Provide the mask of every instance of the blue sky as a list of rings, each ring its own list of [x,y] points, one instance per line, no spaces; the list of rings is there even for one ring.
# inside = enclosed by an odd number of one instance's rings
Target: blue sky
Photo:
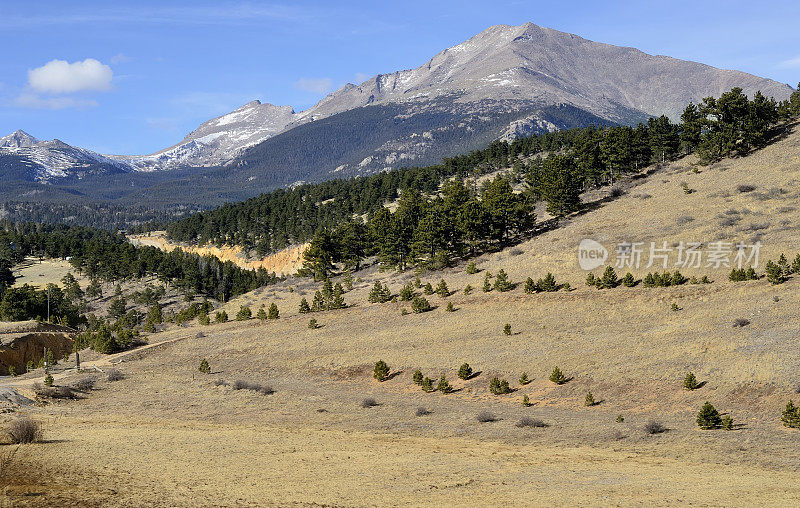
[[[298,1],[281,3],[224,1],[32,1],[0,0],[0,132],[1,136],[20,128],[41,139],[58,138],[68,143],[107,153],[144,154],[172,145],[199,124],[254,99],[304,110],[345,82],[358,82],[376,74],[419,66],[442,49],[458,43],[493,24],[520,24],[529,21],[596,40],[757,74],[796,86],[800,78],[800,1],[755,2],[652,2],[645,0],[625,2],[493,1]]]

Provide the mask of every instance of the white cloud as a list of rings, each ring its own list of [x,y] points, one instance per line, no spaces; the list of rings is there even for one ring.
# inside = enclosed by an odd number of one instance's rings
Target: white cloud
[[[800,68],[800,56],[797,56],[797,57],[789,59],[783,61],[778,64],[778,67],[783,68]]]
[[[28,81],[31,88],[37,92],[58,94],[63,93],[71,93],[83,91],[103,91],[111,89],[111,83],[113,72],[110,67],[92,58],[72,63],[62,60],[52,60],[43,66],[28,71]]]
[[[14,100],[14,104],[19,107],[35,109],[48,109],[55,110],[72,108],[83,109],[98,106],[98,102],[90,99],[85,99],[70,97],[51,97],[43,98],[36,94],[27,92],[21,94]]]
[[[332,87],[332,80],[329,78],[302,78],[294,83],[294,86],[299,89],[305,91],[319,94],[328,93]]]

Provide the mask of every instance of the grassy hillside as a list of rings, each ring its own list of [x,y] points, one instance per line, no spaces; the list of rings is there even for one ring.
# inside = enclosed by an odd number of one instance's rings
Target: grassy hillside
[[[45,423],[46,444],[21,447],[10,464],[7,497],[12,504],[220,504],[476,504],[701,505],[793,505],[800,501],[797,473],[800,454],[800,431],[783,427],[779,415],[800,382],[800,325],[793,318],[800,303],[800,275],[776,286],[763,279],[737,283],[728,281],[729,268],[681,270],[685,275],[709,276],[713,283],[657,288],[636,287],[601,290],[586,286],[577,259],[578,243],[585,238],[597,240],[613,253],[616,242],[762,242],[760,274],[767,259],[796,256],[800,217],[800,131],[795,127],[785,138],[753,154],[704,167],[684,158],[633,181],[621,196],[606,200],[605,191],[596,191],[597,205],[520,245],[475,259],[479,273],[466,274],[465,265],[419,275],[423,283],[445,280],[453,296],[426,296],[435,309],[421,314],[401,314],[408,302],[368,303],[374,281],[385,282],[394,295],[417,274],[379,271],[375,265],[354,274],[362,279],[344,297],[347,309],[307,314],[297,312],[301,297],[311,300],[319,284],[296,278],[234,298],[223,307],[232,318],[241,306],[278,305],[281,319],[171,328],[149,337],[150,341],[181,339],[127,358],[117,366],[127,379],[110,383],[98,372],[99,384],[82,399],[19,409]],[[559,283],[569,283],[574,290],[525,295],[522,283],[510,292],[481,291],[486,270],[495,275],[502,268],[516,284],[552,272]],[[705,400],[733,418],[735,430],[699,430],[694,419]],[[417,367],[435,382],[445,373],[453,393],[424,393],[411,379]],[[487,388],[493,375],[508,380],[513,393],[493,396]],[[391,378],[381,383],[372,378],[373,363],[382,359],[391,366]],[[273,394],[232,388],[236,379],[271,387]],[[691,370],[703,386],[691,392],[683,389],[683,377]],[[556,364],[571,380],[558,386],[547,379]],[[461,381],[455,373],[463,362],[470,363],[477,375]],[[651,434],[644,429],[653,420],[667,431]],[[202,358],[209,360],[211,375],[197,371]],[[655,267],[631,270],[638,280]],[[517,380],[524,370],[532,381],[522,387]],[[599,404],[583,405],[588,390]],[[491,412],[494,421],[478,421],[481,412]],[[469,296],[462,293],[467,283],[476,288]],[[369,397],[378,405],[361,407]],[[313,317],[321,327],[307,327]],[[531,407],[520,404],[527,394]]]

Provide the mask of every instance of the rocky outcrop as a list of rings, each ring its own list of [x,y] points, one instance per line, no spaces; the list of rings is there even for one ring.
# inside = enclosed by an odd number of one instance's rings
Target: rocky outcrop
[[[4,323],[0,324],[0,375],[9,375],[9,367],[13,366],[17,373],[24,373],[28,362],[38,363],[43,356],[45,348],[52,351],[56,359],[60,359],[72,351],[74,342],[73,337],[75,330],[65,326],[29,321],[27,322]]]

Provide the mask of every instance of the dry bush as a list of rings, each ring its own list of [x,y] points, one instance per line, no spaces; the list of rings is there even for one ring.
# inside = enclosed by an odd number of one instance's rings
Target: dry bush
[[[487,411],[485,411],[478,413],[476,417],[477,421],[482,423],[491,422],[497,421],[497,420],[496,416],[492,413]]]
[[[113,382],[125,379],[125,378],[124,374],[120,371],[116,369],[110,369],[107,373],[107,381]]]
[[[87,376],[73,381],[68,385],[70,389],[77,391],[84,392],[88,392],[92,390],[97,382],[97,378],[93,376]]]
[[[379,404],[375,399],[371,397],[366,397],[368,398],[363,399],[360,405],[363,408],[369,408],[374,407],[379,405]]]
[[[72,389],[66,386],[44,386],[37,382],[33,386],[33,390],[37,397],[55,399],[73,399],[77,398]]]
[[[432,414],[432,411],[428,409],[423,407],[420,407],[416,409],[415,415],[419,417],[422,416],[426,416]]]
[[[235,390],[248,390],[263,394],[264,395],[272,395],[275,391],[269,386],[258,383],[240,380],[236,380],[230,386]]]
[[[755,191],[756,187],[752,185],[741,185],[737,186],[736,190],[741,193],[745,193]]]
[[[650,420],[645,424],[644,429],[647,434],[659,434],[664,432],[668,429],[664,425],[657,421],[653,420]]]
[[[216,386],[228,386],[229,384],[228,382],[220,378],[212,382],[213,385]]]
[[[528,417],[527,416],[521,418],[516,424],[517,427],[522,428],[527,427],[542,428],[547,426],[542,420],[534,418]]]
[[[27,444],[41,441],[42,437],[42,431],[39,423],[23,415],[12,422],[6,431],[12,443],[17,444]]]
[[[694,221],[694,217],[690,216],[680,216],[682,217],[678,217],[676,221],[678,225],[682,225]]]
[[[523,254],[523,252],[521,249],[517,248],[512,248],[509,252],[510,256],[517,256]]]
[[[746,326],[750,324],[750,320],[743,318],[736,318],[733,323],[733,327],[742,327]]]

